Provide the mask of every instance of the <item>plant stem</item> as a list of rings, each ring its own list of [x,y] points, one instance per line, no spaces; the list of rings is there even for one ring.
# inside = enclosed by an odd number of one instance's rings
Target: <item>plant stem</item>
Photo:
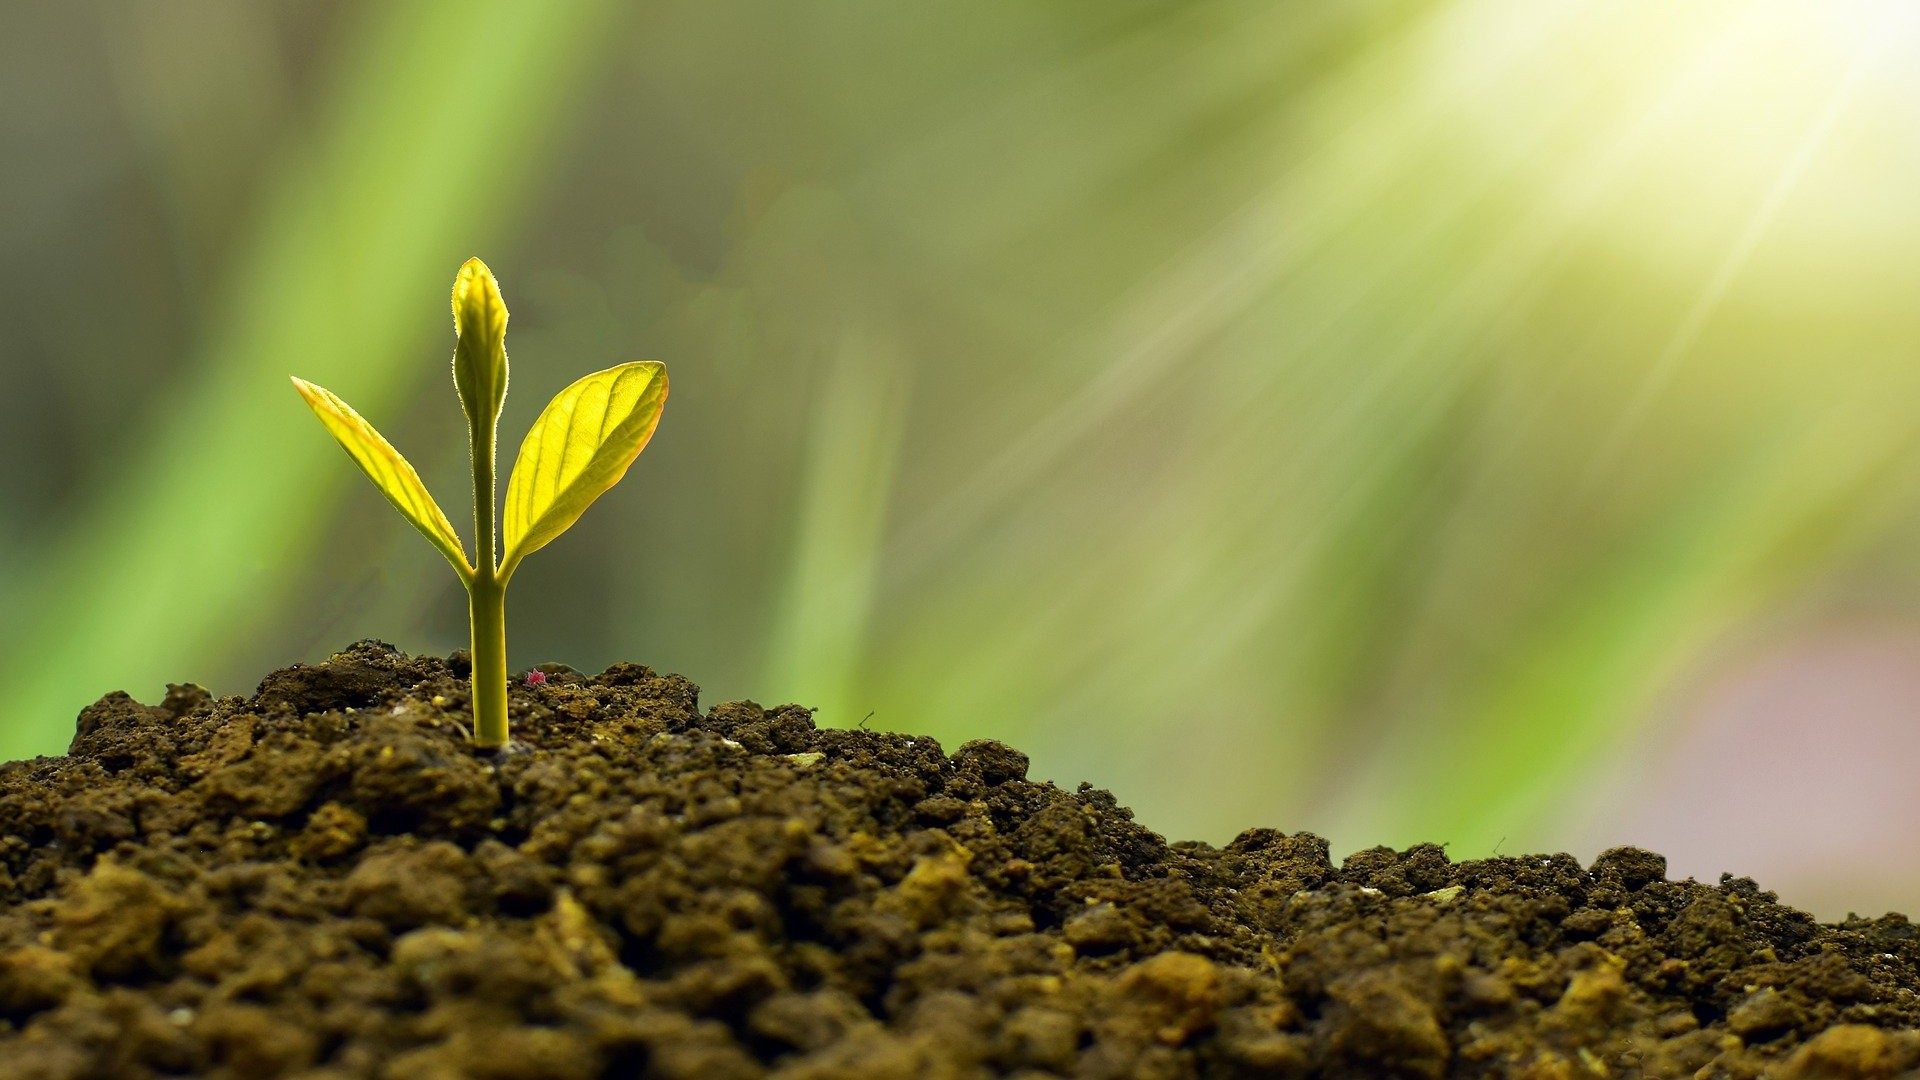
[[[504,745],[508,741],[507,663],[505,608],[505,584],[496,578],[492,567],[488,566],[477,573],[469,589],[472,672],[471,692],[475,723],[474,740],[479,747],[492,748]]]
[[[505,580],[500,577],[497,562],[497,527],[495,497],[496,415],[479,415],[493,410],[474,409],[469,422],[474,481],[476,569],[468,584],[471,639],[471,696],[475,722],[474,741],[481,748],[501,747],[508,741],[507,666],[505,611]]]

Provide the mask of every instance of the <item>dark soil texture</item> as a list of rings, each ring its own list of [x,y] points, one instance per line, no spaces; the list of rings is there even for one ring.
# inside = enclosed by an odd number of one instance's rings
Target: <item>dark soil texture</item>
[[[923,736],[815,729],[807,709],[730,702],[701,713],[689,681],[626,664],[589,678],[558,666],[512,691],[516,752],[481,755],[466,744],[464,660],[411,657],[365,642],[321,664],[274,672],[251,698],[217,699],[186,685],[151,707],[114,693],[84,711],[68,756],[0,765],[0,1075],[12,1080],[172,1077],[431,1080],[1129,1078],[1238,1077],[1892,1077],[1920,1068],[1919,944],[1901,916],[1823,925],[1743,880],[1668,882],[1658,855],[1620,848],[1587,867],[1564,855],[1452,863],[1438,846],[1362,851],[1336,866],[1320,838],[1255,828],[1223,848],[1165,842],[1102,791],[1030,781],[1020,752],[985,741],[947,751]]]

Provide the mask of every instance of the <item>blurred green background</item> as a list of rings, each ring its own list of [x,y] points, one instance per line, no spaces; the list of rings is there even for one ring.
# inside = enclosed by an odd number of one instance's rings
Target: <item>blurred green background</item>
[[[513,310],[507,456],[546,397],[584,371],[643,356],[670,362],[675,390],[658,437],[625,483],[514,584],[512,662],[639,660],[695,678],[709,697],[813,703],[821,722],[1016,742],[1045,777],[1108,787],[1168,835],[1221,841],[1256,823],[1327,833],[1337,849],[1442,840],[1457,857],[1638,843],[1668,851],[1677,873],[1743,872],[1824,914],[1920,904],[1920,423],[1920,41],[1906,5],[1885,0],[1574,3],[1561,0],[1103,0],[1092,2],[7,3],[0,54],[0,617],[1,755],[59,752],[81,705],[116,687],[153,701],[169,679],[245,693],[265,670],[371,636],[438,653],[464,644],[459,586],[315,425],[285,381],[295,372],[340,392],[411,456],[458,521],[466,487],[445,295],[465,256],[489,260]]]

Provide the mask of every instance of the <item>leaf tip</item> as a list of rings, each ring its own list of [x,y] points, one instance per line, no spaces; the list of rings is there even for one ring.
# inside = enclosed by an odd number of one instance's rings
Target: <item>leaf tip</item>
[[[471,257],[461,266],[452,290],[451,303],[457,333],[463,337],[473,334],[488,336],[496,332],[493,322],[497,319],[500,330],[504,329],[507,313],[496,278],[484,262],[479,257]]]
[[[657,386],[659,396],[663,401],[668,394],[669,384],[667,366],[664,362],[656,360],[632,361],[614,370],[646,370],[650,386]]]

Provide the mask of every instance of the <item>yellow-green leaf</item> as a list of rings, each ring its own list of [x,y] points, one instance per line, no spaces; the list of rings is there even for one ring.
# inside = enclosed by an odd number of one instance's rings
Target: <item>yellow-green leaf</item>
[[[321,387],[294,376],[291,382],[322,423],[395,507],[447,558],[464,579],[473,573],[456,532],[419,477],[415,468],[368,423],[338,396]]]
[[[488,267],[479,258],[470,258],[459,270],[451,294],[457,341],[453,364],[454,381],[463,405],[471,420],[490,429],[500,412],[508,387],[508,364],[503,342],[508,316],[497,282]]]
[[[504,511],[506,556],[502,564],[502,575],[510,574],[520,559],[550,542],[572,526],[590,504],[619,481],[648,442],[657,426],[669,387],[665,365],[656,361],[627,363],[586,376],[562,391],[546,406],[523,442],[507,489]]]

